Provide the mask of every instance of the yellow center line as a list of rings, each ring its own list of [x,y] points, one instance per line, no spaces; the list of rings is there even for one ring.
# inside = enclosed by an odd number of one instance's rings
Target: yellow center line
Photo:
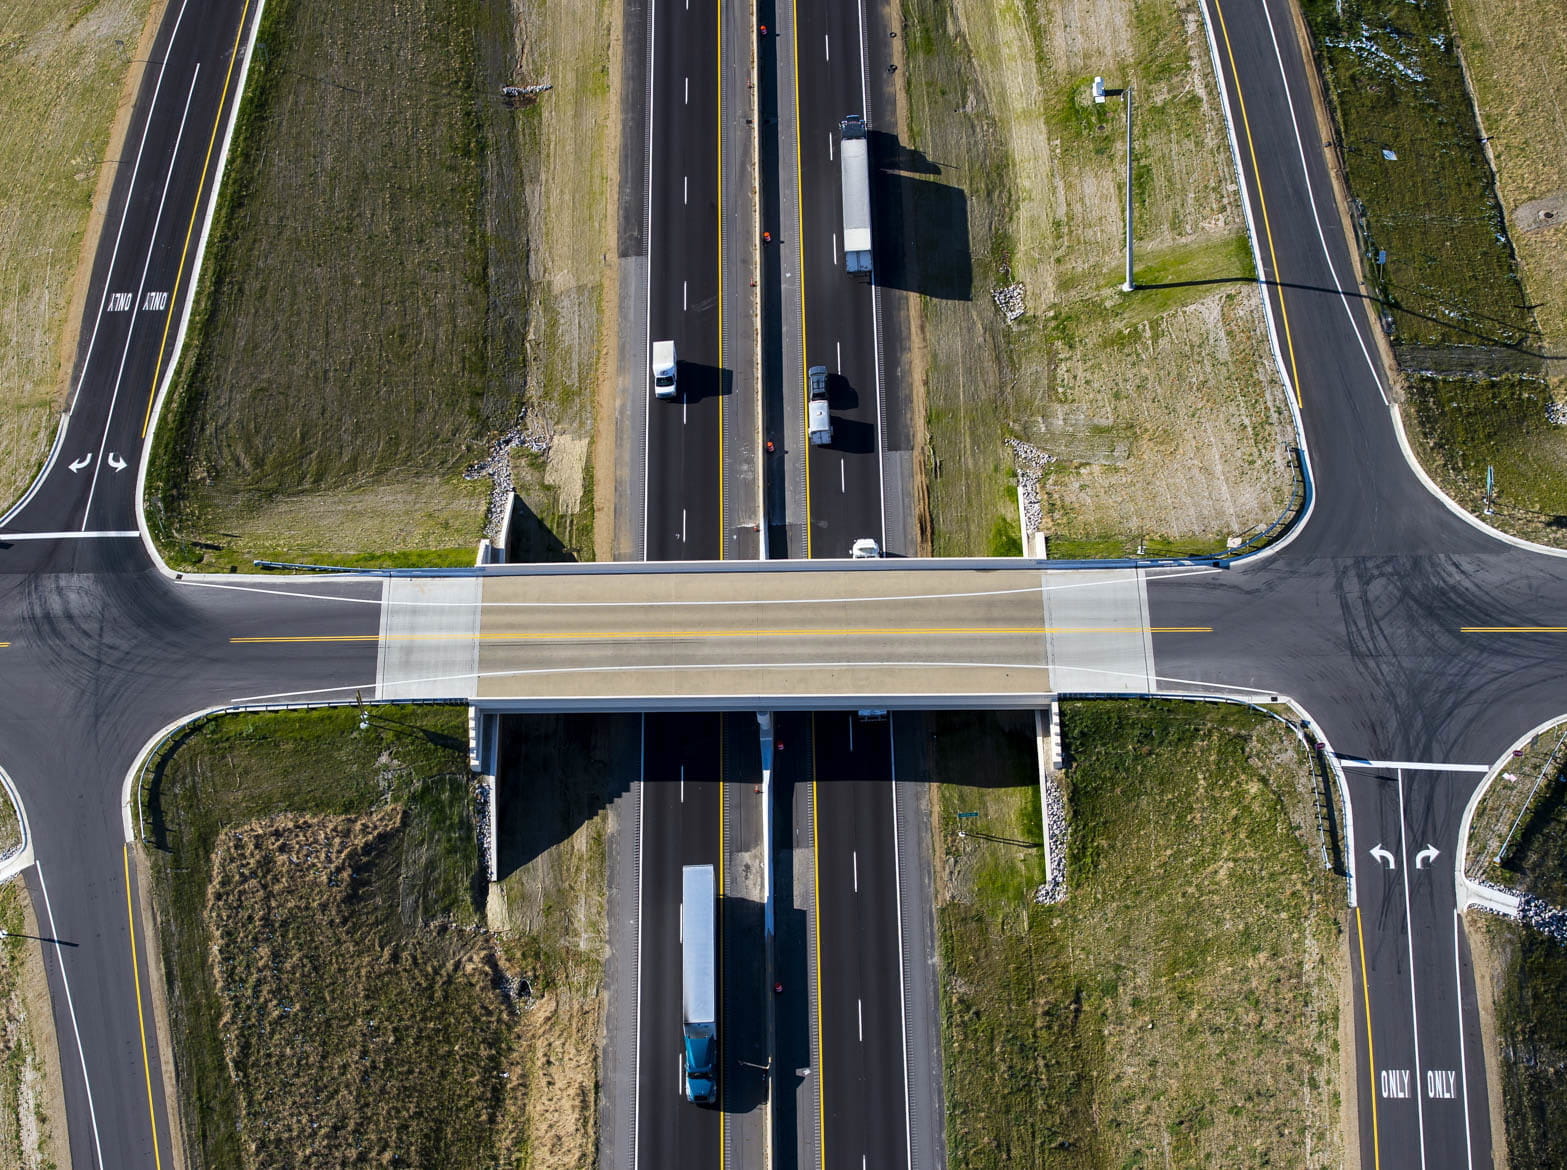
[[[1253,169],[1264,233],[1267,239],[1274,281],[1279,283],[1277,294],[1286,343],[1290,358],[1291,376],[1297,408],[1303,408],[1298,371],[1291,330],[1261,177],[1255,147],[1233,52],[1228,34],[1220,0],[1213,0],[1230,65],[1234,88]],[[1259,281],[1264,275],[1259,273]]]
[[[165,325],[154,370],[141,436],[146,437],[156,396],[158,381],[166,351],[172,321],[177,312],[184,268],[193,233],[202,204],[202,195],[205,190],[216,138],[223,122],[223,112],[228,100],[235,62],[239,57],[249,9],[250,0],[245,0],[238,26],[212,131],[204,160],[195,201],[185,237],[166,316]]]
[[[905,627],[834,629],[707,629],[671,631],[571,631],[532,633],[449,634],[252,636],[232,637],[229,643],[237,645],[263,644],[366,643],[385,641],[488,641],[511,642],[605,640],[683,640],[713,638],[778,638],[970,635],[1007,636],[1061,634],[1133,634],[1212,633],[1212,627],[1064,627],[1024,626],[1016,627]]]
[[[1369,1076],[1369,1092],[1373,1137],[1374,1170],[1380,1170],[1380,1155],[1376,1097],[1377,1091],[1371,1020],[1371,1005],[1366,967],[1363,931],[1359,906],[1355,910],[1362,982],[1362,990],[1365,1009],[1367,1036],[1367,1052]]]
[[[137,1013],[144,1073],[156,1169],[161,1170],[161,1148],[159,1143],[157,1119],[154,1106],[153,1089],[150,1073],[150,1060],[147,1042],[139,963],[136,942],[135,918],[132,906],[128,844],[123,847],[123,857],[128,923],[137,1008]]]
[[[1461,628],[1461,632],[1468,633],[1567,633],[1567,626],[1466,626]]]
[[[723,135],[725,120],[723,97],[723,4],[716,5],[715,47],[717,87],[715,140],[716,150],[716,198],[715,235],[717,242],[717,365],[722,379],[725,366],[723,306],[724,302],[724,240]],[[726,416],[724,394],[718,395],[718,439],[717,462],[718,560],[726,559],[727,548],[725,514],[726,502],[724,489],[725,447],[724,440]],[[723,1140],[720,1144],[720,1168],[723,1166]],[[723,1130],[725,1114],[721,1113],[721,1135]]]

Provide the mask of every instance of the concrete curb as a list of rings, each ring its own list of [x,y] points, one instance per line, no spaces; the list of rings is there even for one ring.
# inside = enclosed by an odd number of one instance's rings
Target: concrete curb
[[[0,766],[0,782],[15,808],[22,840],[20,844],[0,859],[0,882],[7,881],[31,867],[35,860],[33,840],[27,816],[19,791],[6,771]]]
[[[151,536],[146,517],[146,481],[152,450],[168,393],[180,364],[180,358],[201,283],[210,231],[220,199],[233,135],[244,101],[257,33],[263,19],[266,0],[257,0],[256,8],[244,46],[243,59],[232,98],[233,103],[213,174],[211,191],[196,250],[178,329],[167,355],[167,365],[150,410],[150,418],[141,447],[136,486],[136,520],[143,544],[153,565],[166,579],[180,579],[162,559]],[[213,577],[242,578],[254,575],[208,574]]]
[[[1466,872],[1473,818],[1481,801],[1509,762],[1514,758],[1513,753],[1520,750],[1537,736],[1567,722],[1567,715],[1543,722],[1525,733],[1511,744],[1486,774],[1483,780],[1475,789],[1466,805],[1460,821],[1458,844],[1454,861],[1454,876],[1458,908],[1461,912],[1472,905],[1518,918],[1520,896],[1514,892],[1501,890],[1468,879]],[[1511,911],[1499,908],[1498,899],[1510,899]]]

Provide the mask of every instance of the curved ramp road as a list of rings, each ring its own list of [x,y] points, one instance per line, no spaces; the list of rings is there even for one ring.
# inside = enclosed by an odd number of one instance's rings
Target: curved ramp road
[[[120,814],[121,785],[140,748],[176,718],[215,704],[395,696],[472,697],[498,709],[678,710],[1037,705],[1055,691],[1293,697],[1346,766],[1354,914],[1351,938],[1363,1165],[1422,1167],[1489,1165],[1492,1139],[1455,864],[1460,813],[1487,765],[1527,731],[1567,709],[1567,681],[1560,668],[1567,618],[1567,560],[1504,543],[1446,507],[1406,464],[1310,117],[1302,59],[1286,4],[1206,0],[1273,327],[1306,433],[1315,488],[1308,517],[1276,553],[1230,566],[1160,566],[1080,572],[1024,561],[561,566],[382,579],[172,579],[151,567],[137,538],[133,475],[154,385],[167,369],[241,64],[252,8],[171,7],[135,116],[94,279],[78,383],[55,455],[29,496],[0,523],[0,761],[21,791],[38,858],[29,879],[41,909],[75,1165],[159,1165],[171,1155],[160,1053]],[[910,1147],[906,1095],[872,1079],[881,1060],[856,1063],[840,1036],[825,1047],[826,1073],[864,1106],[826,1110],[826,1158],[902,1163]],[[893,759],[876,740],[847,745],[850,723],[827,714],[812,736],[867,763],[821,801],[830,816],[877,818]],[[672,721],[656,732],[655,787],[677,804],[683,759],[712,787],[724,730],[709,716],[706,729]],[[711,1121],[669,1115],[647,1121],[661,1149],[714,1149]],[[852,935],[844,919],[823,913],[824,981]],[[668,819],[650,845],[675,866],[694,840]],[[848,1028],[848,1000],[827,989],[817,1003],[836,1033]],[[863,947],[870,966],[890,964],[897,949],[883,930]],[[882,1005],[863,1019],[867,1045],[894,1032]],[[673,1078],[674,1048],[656,1082],[661,1099]],[[897,975],[865,971],[865,982],[891,987]],[[645,1111],[679,1107],[643,1094]],[[865,893],[880,908],[893,890]]]

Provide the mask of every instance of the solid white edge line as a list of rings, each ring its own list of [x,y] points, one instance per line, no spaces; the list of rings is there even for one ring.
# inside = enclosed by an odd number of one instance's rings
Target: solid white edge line
[[[1404,798],[1404,778],[1400,769],[1396,777],[1400,824],[1400,851],[1402,862],[1401,871],[1405,908],[1404,930],[1409,961],[1410,1011],[1411,1015],[1415,1081],[1414,1092],[1417,1108],[1417,1131],[1419,1138],[1420,1162],[1421,1170],[1426,1170],[1427,1162],[1424,1139],[1423,1096],[1421,1081],[1423,1070],[1420,1054],[1420,1028],[1418,1020],[1418,993],[1416,985],[1416,966],[1411,925],[1413,920],[1409,884],[1409,853],[1407,845],[1407,821]]]
[[[97,1161],[100,1166],[105,1165],[97,1122],[95,1105],[83,1047],[63,952],[57,949],[56,959],[75,1038],[89,1110],[89,1116]],[[51,938],[58,939],[58,932],[54,921],[42,865],[35,862],[35,866],[44,902],[45,913],[49,921],[49,931]]]
[[[903,924],[903,910],[901,861],[899,855],[899,835],[897,809],[896,755],[891,719],[886,726],[889,744],[889,793],[892,799],[894,849],[896,913],[898,928],[900,1023],[903,1035],[902,1049],[903,1061],[903,1101],[905,1113],[906,1155],[905,1167],[914,1170],[912,1136],[912,1106],[909,1076],[909,1042],[907,1018],[906,954]]]
[[[1462,1088],[1465,1135],[1466,1167],[1473,1170],[1473,1144],[1467,1076],[1466,1048],[1463,1024],[1463,991],[1459,933],[1462,910],[1455,909],[1453,917],[1453,936],[1455,971],[1455,998],[1459,1040],[1460,1074]]]
[[[1315,229],[1339,299],[1354,332],[1362,354],[1385,406],[1392,405],[1384,383],[1384,372],[1372,355],[1366,343],[1364,330],[1370,326],[1364,313],[1357,315],[1351,307],[1349,297],[1359,298],[1361,294],[1357,280],[1352,288],[1347,288],[1334,263],[1332,252],[1327,242],[1318,208],[1316,192],[1310,178],[1309,167],[1304,149],[1299,120],[1282,57],[1271,10],[1266,0],[1262,4],[1287,105],[1309,204],[1312,210]]]
[[[104,315],[120,243],[128,217],[132,195],[136,188],[136,181],[165,72],[173,54],[173,47],[189,0],[182,0],[165,52],[151,99],[128,185],[120,223],[105,274],[104,288],[78,378],[69,403],[61,416],[53,445],[42,467],[20,499],[0,517],[0,524],[4,524],[18,514],[35,495],[51,472],[64,442],[80,391],[90,365],[99,326]]]
[[[1268,339],[1283,387],[1286,406],[1291,416],[1307,486],[1306,507],[1278,540],[1243,558],[1252,561],[1272,556],[1293,542],[1306,526],[1315,507],[1309,442],[1297,400],[1297,390],[1291,379],[1281,346],[1265,279],[1261,243],[1252,213],[1252,194],[1231,115],[1231,101],[1207,0],[1201,0],[1200,6],[1225,125],[1240,190],[1240,199],[1258,277],[1258,292],[1263,308]]]
[[[1567,556],[1567,549],[1550,547],[1508,534],[1488,524],[1451,498],[1428,474],[1408,442],[1401,411],[1383,388],[1383,372],[1367,350],[1362,328],[1369,328],[1362,314],[1358,319],[1348,302],[1348,298],[1361,296],[1358,286],[1353,292],[1346,292],[1334,266],[1317,211],[1316,199],[1306,167],[1299,127],[1289,83],[1283,72],[1283,64],[1270,10],[1265,0],[1263,7],[1291,114],[1291,120],[1302,161],[1302,169],[1319,236],[1343,306],[1355,331],[1362,353],[1371,369],[1383,401],[1389,412],[1400,448],[1406,462],[1424,487],[1457,517],[1493,538],[1523,550],[1561,558]]]
[[[1361,757],[1337,756],[1340,766],[1347,768],[1394,769],[1412,771],[1474,773],[1488,773],[1493,766],[1485,764],[1451,764],[1435,762],[1387,761],[1369,760]]]
[[[648,362],[651,349],[651,282],[654,248],[652,233],[654,159],[656,18],[657,0],[649,0],[646,57],[646,159],[644,181],[643,237],[645,246],[645,272],[642,329],[644,343],[641,353],[641,362]],[[636,559],[646,561],[648,553],[648,532],[651,509],[650,497],[651,433],[652,395],[647,392],[644,379],[637,374],[642,365],[633,366],[631,385],[643,385],[644,423],[642,438],[643,479],[642,488],[642,524],[638,539],[639,547]],[[685,403],[685,391],[679,391],[683,408]]]
[[[212,185],[180,316],[180,324],[166,358],[164,373],[152,406],[145,436],[142,440],[136,488],[135,515],[142,541],[152,563],[165,578],[173,579],[178,576],[163,560],[150,533],[146,517],[146,482],[151,452],[164,405],[176,372],[200,283],[209,235],[221,192],[238,113],[243,104],[256,35],[263,16],[266,0],[257,0],[248,36],[244,37],[243,59],[233,96],[222,145],[213,173]]]
[[[887,449],[885,426],[885,382],[883,366],[882,343],[881,298],[874,270],[869,281],[871,286],[873,354],[875,380],[878,488],[880,505],[880,540],[883,548],[887,548],[887,513],[885,464]],[[861,102],[863,116],[869,121],[868,71],[865,38],[865,15],[864,0],[857,0]],[[837,265],[836,233],[834,233],[834,269]]]
[[[11,533],[0,531],[0,543],[20,541],[71,540],[109,538],[135,538],[141,536],[138,530],[121,531],[101,530],[92,531],[39,532]]]
[[[158,237],[176,167],[182,161],[180,151],[196,86],[199,81],[201,64],[197,62],[193,70],[192,81],[172,149],[168,169],[149,236],[144,262],[131,306],[122,356],[117,369],[101,436],[98,442],[88,495],[82,511],[82,530],[86,531],[111,431],[116,420],[115,411],[121,389],[138,318],[141,314],[147,279],[153,257],[160,243]]]

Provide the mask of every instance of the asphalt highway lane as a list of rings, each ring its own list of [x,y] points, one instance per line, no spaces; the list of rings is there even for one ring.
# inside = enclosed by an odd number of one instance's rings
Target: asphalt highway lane
[[[819,860],[817,901],[819,918],[820,1080],[823,1166],[831,1170],[857,1170],[870,1163],[892,1170],[908,1166],[907,1107],[905,1079],[900,909],[895,853],[891,720],[863,721],[852,711],[818,713],[813,716],[814,792]]]
[[[164,1059],[146,1025],[149,983],[134,963],[118,808],[120,782],[141,744],[170,720],[219,701],[347,696],[375,678],[375,642],[378,619],[378,582],[171,583],[149,569],[138,541],[124,537],[26,540],[18,535],[129,530],[134,524],[133,469],[153,384],[172,359],[172,323],[192,280],[191,215],[210,197],[222,114],[238,84],[233,48],[246,8],[172,5],[132,123],[92,289],[78,384],[61,444],[35,491],[0,526],[0,711],[3,763],[21,791],[39,856],[35,880],[52,944],[48,957],[74,1164],[151,1163],[168,1147],[161,1088]],[[1286,5],[1207,2],[1260,247],[1270,309],[1311,444],[1316,489],[1310,521],[1276,555],[1207,574],[1149,578],[1150,617],[1157,627],[1212,627],[1212,634],[1156,634],[1159,685],[1172,691],[1288,694],[1304,705],[1335,750],[1376,760],[1479,765],[1567,705],[1560,663],[1567,596],[1564,562],[1505,547],[1442,508],[1404,465],[1331,193]],[[1395,1166],[1484,1164],[1490,1148],[1483,1068],[1476,1063],[1472,975],[1450,885],[1458,817],[1477,774],[1385,767],[1350,771],[1358,904],[1353,958],[1367,994],[1356,1000],[1362,1119],[1375,1113],[1369,1160]],[[666,1109],[648,1164],[682,1164],[665,1149],[703,1157],[706,1115],[668,1097],[679,1048],[650,1036],[641,1053],[662,1086],[643,1095],[641,1120]],[[708,812],[660,814],[643,825],[672,866],[717,818],[716,790]],[[679,239],[649,292],[691,317],[692,280],[674,269],[701,249],[693,210],[689,241]],[[660,41],[678,61],[713,60],[716,37],[660,10]],[[690,736],[657,730],[658,768],[703,753],[718,758],[716,729]],[[851,984],[825,971],[823,1010],[841,1023]],[[656,916],[679,904],[666,890],[647,906],[649,938],[668,937]],[[824,883],[841,884],[842,846],[822,847]],[[696,173],[701,159],[668,143],[669,172]],[[702,384],[702,310],[693,340],[680,346]],[[829,1049],[821,1083],[854,1083],[852,1062],[839,1069]],[[650,987],[679,968],[666,949],[645,972]],[[230,639],[278,634],[327,640],[236,645]],[[866,1135],[894,1115],[886,1102],[866,1112]],[[656,79],[662,108],[674,108],[673,73]],[[675,206],[655,156],[654,199]],[[668,456],[678,470],[694,463],[695,443]],[[841,759],[828,753],[817,766],[837,776]],[[669,780],[646,786],[669,800]],[[659,521],[673,532],[672,504]]]
[[[725,555],[722,466],[723,400],[735,390],[724,368],[720,314],[719,5],[715,0],[653,4],[651,191],[648,306],[649,342],[673,338],[679,359],[677,399],[654,400],[649,374],[633,382],[647,398],[647,493],[646,544],[648,560],[715,560]]]
[[[200,218],[212,195],[225,128],[237,99],[243,56],[256,6],[243,0],[213,4],[179,0],[170,4],[138,96],[106,213],[104,232],[90,284],[74,388],[64,426],[47,467],[22,501],[0,520],[0,536],[14,532],[134,531],[136,527],[136,470],[157,384],[172,365],[179,313],[190,290],[199,251]]]
[[[138,540],[0,542],[0,675],[0,760],[22,796],[37,859],[28,880],[43,931],[73,1163],[78,1166],[151,1165],[170,1153],[161,1053],[151,1015],[153,989],[145,966],[148,943],[137,920],[134,942],[128,908],[141,896],[125,852],[120,787],[140,748],[156,730],[204,707],[290,691],[275,700],[351,697],[355,689],[374,683],[380,583],[363,581],[287,583],[284,590],[172,583],[150,568]],[[231,636],[283,627],[354,631],[370,640],[351,644],[234,646]],[[159,848],[160,826],[147,825],[149,848]]]
[[[722,771],[722,717],[714,714],[648,716],[644,725],[644,775],[641,785],[639,962],[638,1061],[637,1143],[649,1165],[700,1167],[721,1163],[723,1083],[718,1108],[685,1102],[679,1060],[682,1048],[682,954],[680,928],[683,865],[721,864],[719,806]]]
[[[833,419],[833,443],[812,448],[803,434],[797,440],[808,455],[807,498],[809,557],[847,557],[855,539],[868,536],[885,546],[887,539],[883,500],[880,345],[875,284],[850,277],[843,268],[839,121],[848,114],[861,114],[874,124],[878,111],[867,108],[871,92],[866,75],[870,62],[883,63],[885,36],[880,36],[880,10],[878,5],[807,2],[796,5],[800,206],[800,248],[804,312],[802,368],[823,364],[829,371],[829,403]],[[805,384],[785,390],[805,397]]]

